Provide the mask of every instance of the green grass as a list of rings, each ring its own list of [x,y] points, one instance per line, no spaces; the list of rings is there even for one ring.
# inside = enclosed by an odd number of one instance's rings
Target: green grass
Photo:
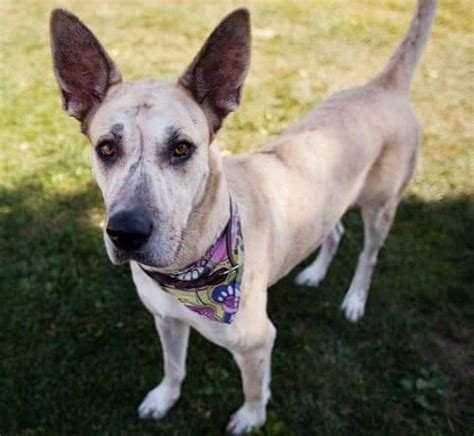
[[[239,406],[242,398],[238,371],[229,354],[193,333],[189,352],[188,375],[180,402],[163,422],[139,422],[135,411],[144,394],[161,378],[161,352],[151,318],[137,298],[127,267],[117,268],[108,263],[101,237],[102,202],[91,176],[88,147],[76,124],[62,112],[52,72],[48,42],[48,14],[56,1],[1,1],[0,10],[0,434],[221,434],[230,412]],[[413,85],[412,101],[425,127],[422,165],[399,210],[395,225],[381,254],[364,319],[356,326],[345,321],[337,308],[349,284],[361,243],[360,218],[354,211],[344,219],[347,231],[329,276],[319,290],[294,286],[292,274],[270,289],[269,312],[279,332],[273,359],[273,393],[267,425],[256,434],[288,435],[325,434],[405,434],[409,435],[472,434],[474,427],[474,208],[473,97],[473,12],[470,0],[441,1],[434,33]],[[328,0],[311,2],[250,2],[254,26],[253,62],[241,110],[230,118],[220,136],[223,148],[229,152],[252,149],[288,126],[292,121],[333,91],[363,82],[382,66],[409,23],[413,4],[402,0],[364,1]],[[212,26],[237,3],[231,1],[176,4],[144,1],[138,2],[97,2],[67,1],[60,3],[82,17],[97,33],[128,79],[155,76],[175,76],[183,70]]]

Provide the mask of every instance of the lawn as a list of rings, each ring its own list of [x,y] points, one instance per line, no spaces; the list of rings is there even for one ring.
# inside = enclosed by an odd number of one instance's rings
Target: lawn
[[[0,434],[86,434],[155,434],[178,435],[221,434],[230,413],[239,406],[242,398],[238,371],[229,354],[195,334],[191,337],[187,377],[178,406],[161,422],[139,421],[135,410],[144,395],[161,377],[161,351],[151,317],[138,300],[127,268],[110,265],[101,238],[102,202],[90,172],[90,148],[75,122],[63,114],[51,66],[48,37],[48,14],[58,2],[1,0],[0,5]],[[474,434],[474,109],[473,9],[471,0],[441,0],[434,32],[413,85],[412,100],[425,129],[421,166],[405,197],[377,266],[365,318],[355,326],[343,319],[338,307],[348,286],[361,245],[361,225],[358,213],[352,210],[344,219],[346,233],[328,278],[319,289],[294,286],[293,273],[270,289],[269,313],[279,332],[273,359],[273,391],[267,425],[255,434],[288,435],[392,434],[397,435]],[[252,150],[286,128],[293,120],[334,91],[363,82],[381,68],[408,25],[414,6],[411,0],[326,0],[309,2],[249,2],[254,28],[253,62],[240,111],[229,118],[219,138],[225,153]],[[237,2],[67,1],[60,4],[76,13],[93,28],[128,80],[154,76],[177,76],[189,62],[207,33]]]

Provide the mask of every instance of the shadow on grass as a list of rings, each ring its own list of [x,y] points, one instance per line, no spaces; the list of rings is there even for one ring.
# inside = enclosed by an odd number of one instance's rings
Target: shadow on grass
[[[362,240],[358,214],[352,211],[345,217],[346,235],[325,283],[318,290],[293,285],[293,273],[270,289],[269,312],[279,331],[273,361],[273,399],[269,406],[269,420],[261,434],[423,434],[462,433],[472,429],[473,333],[473,270],[474,258],[473,199],[464,197],[428,204],[410,196],[403,202],[377,267],[365,318],[357,326],[343,320],[338,308],[350,281]],[[95,186],[67,197],[48,198],[39,186],[29,185],[18,191],[1,191],[0,240],[1,325],[0,336],[0,433],[89,434],[93,433],[188,434],[221,434],[230,412],[239,406],[242,397],[238,372],[230,356],[194,333],[188,357],[188,374],[178,406],[160,423],[138,421],[134,410],[145,393],[160,380],[161,354],[151,318],[138,300],[126,267],[118,268],[108,263],[100,231],[90,218],[91,211],[102,206]]]

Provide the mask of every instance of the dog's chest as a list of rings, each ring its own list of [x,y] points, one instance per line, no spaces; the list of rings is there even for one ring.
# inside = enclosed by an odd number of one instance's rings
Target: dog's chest
[[[131,267],[132,275],[140,299],[147,309],[156,317],[164,321],[168,319],[178,320],[191,326],[213,343],[225,347],[232,343],[237,332],[232,326],[224,323],[211,321],[187,308],[172,295],[164,291],[151,279],[145,274],[137,264],[131,261]]]
[[[188,310],[173,296],[161,290],[158,284],[157,284],[141,271],[141,269],[135,263],[131,263],[132,276],[137,289],[138,295],[145,306],[152,314],[161,318],[173,318],[181,320],[185,322],[191,323],[190,315],[194,314]]]

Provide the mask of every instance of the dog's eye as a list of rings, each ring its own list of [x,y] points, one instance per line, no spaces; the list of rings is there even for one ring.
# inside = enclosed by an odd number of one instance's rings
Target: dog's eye
[[[185,163],[192,155],[196,147],[192,143],[185,140],[180,141],[171,146],[170,152],[171,158],[171,162],[174,164],[178,164]]]
[[[117,152],[117,148],[116,147],[113,143],[108,141],[103,141],[105,142],[100,143],[96,148],[98,155],[104,159],[109,160],[114,158]]]
[[[173,157],[180,159],[182,159],[188,156],[191,152],[192,148],[190,144],[186,142],[181,142],[174,146],[172,151]]]

